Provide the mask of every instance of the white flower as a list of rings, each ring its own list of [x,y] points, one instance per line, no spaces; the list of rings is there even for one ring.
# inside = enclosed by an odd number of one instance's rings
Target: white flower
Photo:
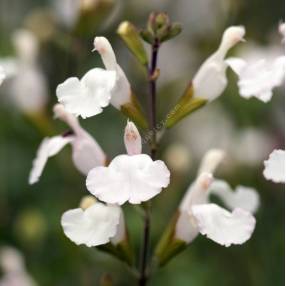
[[[128,120],[126,127],[125,126],[124,141],[128,156],[129,155],[136,155],[141,154],[142,150],[142,142],[140,134],[136,126],[133,122],[129,121]]]
[[[68,78],[67,80],[58,86],[56,92],[58,99],[58,101],[64,105],[67,111],[77,116],[84,118],[90,117],[95,115],[101,113],[104,107],[108,106],[111,98],[111,91],[114,86],[116,78],[116,73],[113,71],[109,71],[99,68],[94,68],[86,73],[81,80],[75,77]]]
[[[264,177],[268,180],[271,180],[276,183],[281,183],[285,182],[285,150],[274,150],[270,155],[268,159],[269,160],[264,161],[264,165],[265,167],[263,173]]]
[[[194,184],[189,189],[180,207],[180,215],[176,227],[176,238],[177,238],[189,243],[200,233],[206,236],[217,243],[227,247],[233,244],[241,244],[247,241],[251,236],[255,226],[255,219],[250,212],[243,208],[246,204],[245,198],[254,196],[252,192],[248,190],[233,196],[228,195],[224,200],[228,200],[228,206],[233,206],[233,211],[231,212],[213,203],[209,203],[208,198],[211,190],[212,176],[208,173],[201,173]],[[255,207],[248,205],[248,208],[254,209]]]
[[[113,205],[106,205],[102,203],[96,201],[86,208],[87,209],[80,208],[69,210],[62,215],[61,222],[65,235],[71,240],[78,245],[83,244],[90,247],[101,245],[110,242],[112,238],[116,236],[120,222],[122,213],[120,207]]]
[[[245,98],[255,97],[264,102],[270,101],[273,95],[272,90],[276,87],[280,86],[284,82],[285,58],[284,56],[280,56],[272,61],[268,61],[264,59],[262,59],[252,62],[248,62],[242,59],[238,58],[231,58],[227,60],[227,63],[239,77],[238,83],[239,91],[240,95]]]
[[[32,278],[27,271],[25,265],[24,259],[21,253],[17,250],[11,247],[5,246],[0,249],[0,267],[3,274],[0,280],[0,286],[35,286],[36,284]]]
[[[240,186],[233,192],[230,187],[226,182],[219,180],[213,181],[213,177],[211,173],[205,171],[211,171],[213,172],[225,155],[222,150],[210,150],[205,156],[202,161],[196,181],[190,186],[181,202],[179,209],[179,215],[176,224],[175,233],[175,237],[188,243],[195,239],[199,233],[204,235],[216,242],[222,245],[229,246],[232,244],[242,244],[250,238],[255,226],[255,219],[251,213],[256,211],[259,205],[259,199],[258,195],[254,189]],[[209,198],[210,194],[214,194],[218,196],[227,207],[234,211],[232,213],[215,204],[209,203]]]
[[[12,78],[11,82],[8,87],[8,92],[9,92],[14,103],[20,110],[26,113],[33,113],[42,112],[46,105],[48,101],[48,97],[47,84],[46,79],[40,69],[35,65],[26,65],[19,64],[17,74]]]
[[[231,48],[239,42],[242,41],[245,33],[244,27],[240,26],[232,26],[225,30],[222,39],[221,43],[217,51],[213,54],[203,63],[193,79],[194,96],[197,97],[206,99],[210,101],[220,96],[226,87],[227,83],[226,73],[227,65],[224,59],[229,49]]]
[[[72,145],[72,159],[77,169],[83,174],[87,174],[89,170],[97,166],[105,165],[106,157],[100,146],[98,144],[79,124],[77,118],[65,111],[64,107],[58,103],[54,108],[55,116],[66,122],[71,127],[73,132],[62,136],[60,135],[49,138],[45,138],[38,149],[36,157],[33,162],[33,166],[29,178],[29,183],[32,184],[37,183],[49,158],[57,154],[63,149],[63,147],[69,143]]]
[[[88,174],[86,184],[89,191],[101,200],[107,203],[117,204],[121,205],[128,201],[132,204],[139,204],[152,198],[161,192],[162,188],[166,188],[169,184],[170,178],[170,173],[164,162],[159,160],[153,161],[148,155],[142,154],[130,156],[128,155],[120,155],[114,158],[108,167],[98,167],[91,170]]]
[[[3,68],[0,66],[0,86],[4,80],[6,76]]]
[[[43,111],[48,101],[48,89],[45,76],[41,69],[37,63],[37,59],[39,51],[39,45],[38,40],[32,32],[24,29],[19,29],[13,35],[12,40],[16,53],[16,58],[5,58],[0,61],[8,80],[7,81],[7,92],[15,105],[24,113],[39,113]]]
[[[122,106],[126,104],[131,102],[131,89],[130,84],[125,74],[121,68],[117,63],[115,54],[109,41],[104,37],[95,37],[94,42],[94,50],[98,51],[101,57],[105,67],[107,70],[116,72],[116,83],[112,91],[111,104],[116,108],[120,110]]]

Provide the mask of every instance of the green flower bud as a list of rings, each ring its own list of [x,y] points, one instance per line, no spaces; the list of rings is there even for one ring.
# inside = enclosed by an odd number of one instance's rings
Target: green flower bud
[[[148,64],[148,60],[146,52],[142,42],[140,38],[140,35],[136,27],[131,23],[127,21],[123,21],[119,26],[117,30],[117,32],[122,39],[130,50],[143,66]]]

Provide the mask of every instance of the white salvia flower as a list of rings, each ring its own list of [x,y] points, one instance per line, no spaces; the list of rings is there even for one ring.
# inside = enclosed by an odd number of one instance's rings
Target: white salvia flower
[[[0,66],[0,86],[4,80],[6,76],[6,75],[3,68]]]
[[[102,203],[94,201],[96,202],[90,204],[86,209],[79,208],[66,211],[62,216],[61,221],[62,226],[65,234],[68,238],[78,245],[84,244],[89,247],[92,247],[104,244],[110,242],[112,238],[116,236],[120,222],[121,216],[122,215],[120,207],[113,205],[106,205]]]
[[[243,199],[239,200],[238,196],[228,197],[228,203],[235,207],[231,213],[217,205],[208,202],[212,180],[211,174],[207,173],[201,173],[194,184],[189,189],[180,206],[180,215],[176,227],[176,238],[177,238],[189,243],[200,233],[219,244],[223,245],[227,247],[233,244],[241,244],[247,241],[251,236],[255,226],[255,219],[250,212],[242,208],[245,204],[245,197],[250,194],[245,193],[239,197],[245,196]],[[251,191],[250,198],[253,195]],[[242,202],[242,206],[238,205]],[[250,207],[254,210],[253,206]]]
[[[121,205],[128,201],[132,204],[139,204],[152,198],[161,192],[162,188],[166,188],[169,184],[170,180],[170,173],[164,162],[159,160],[153,161],[147,154],[141,154],[132,156],[126,155],[120,155],[114,158],[108,167],[98,167],[91,170],[88,174],[86,184],[89,191],[95,196],[106,203],[117,204]]]
[[[36,157],[33,162],[33,166],[30,173],[29,182],[31,184],[37,183],[49,158],[57,154],[69,143],[72,145],[72,157],[74,164],[79,171],[86,175],[93,167],[105,165],[106,157],[100,146],[98,144],[80,125],[77,118],[67,112],[62,105],[58,104],[54,108],[54,112],[56,117],[62,120],[70,126],[73,132],[72,134],[68,134],[64,136],[56,136],[49,138],[45,138],[38,149]]]
[[[142,142],[140,134],[136,126],[133,122],[129,121],[128,120],[126,127],[125,126],[124,141],[128,156],[129,155],[137,155],[142,153]]]
[[[36,284],[32,278],[27,272],[24,261],[23,257],[19,251],[11,247],[5,246],[0,249],[0,267],[3,273],[3,274],[0,280],[0,286],[36,286]]]
[[[116,79],[116,73],[113,71],[109,71],[99,68],[94,68],[89,71],[85,74],[81,80],[76,77],[69,78],[57,87],[56,92],[58,101],[64,105],[66,110],[71,113],[77,116],[84,118],[90,117],[101,113],[104,107],[108,106],[111,98],[111,91],[114,87]]]
[[[285,64],[285,56],[281,56],[271,61],[267,61],[264,59],[252,62],[248,62],[242,59],[238,58],[231,58],[227,60],[227,63],[239,77],[238,84],[239,92],[242,97],[247,98],[255,97],[264,102],[270,101],[273,95],[272,90],[276,87],[280,86],[284,82]]]
[[[264,161],[264,165],[265,167],[263,173],[264,177],[268,180],[271,180],[276,183],[281,183],[285,182],[285,150],[274,150],[270,155],[268,159],[269,160]]]
[[[227,83],[226,73],[227,65],[224,59],[228,51],[234,46],[241,41],[242,41],[245,34],[245,30],[243,26],[232,26],[225,30],[222,39],[221,43],[217,51],[212,55],[203,63],[193,79],[194,96],[205,99],[209,101],[213,100],[222,94],[222,93],[226,87]]]
[[[222,150],[214,149],[207,152],[202,161],[196,181],[190,186],[181,202],[179,209],[179,215],[176,223],[175,234],[175,238],[182,240],[189,244],[200,233],[222,245],[228,246],[232,244],[241,244],[250,238],[255,226],[255,218],[250,214],[256,211],[259,205],[259,197],[254,189],[240,186],[233,192],[230,187],[226,182],[219,180],[213,181],[213,176],[209,171],[214,172],[218,165],[223,159],[225,154]],[[209,198],[210,194],[214,194],[220,197],[227,207],[234,211],[231,213],[217,205],[209,203]]]
[[[48,101],[48,91],[47,82],[44,74],[38,65],[37,60],[39,49],[39,44],[37,38],[30,30],[20,29],[15,32],[12,37],[12,41],[16,52],[16,58],[5,58],[0,60],[2,66],[9,81],[7,79],[7,92],[15,105],[24,113],[38,113],[43,111]]]
[[[117,63],[115,54],[109,41],[104,37],[95,37],[94,42],[94,50],[98,51],[101,57],[105,67],[108,70],[116,72],[116,83],[112,91],[111,104],[116,108],[120,110],[122,106],[130,102],[131,102],[131,89],[130,84],[125,74],[121,68]]]

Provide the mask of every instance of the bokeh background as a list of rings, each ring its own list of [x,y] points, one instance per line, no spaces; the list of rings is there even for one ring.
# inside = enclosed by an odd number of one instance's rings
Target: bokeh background
[[[218,46],[222,32],[227,26],[237,24],[245,25],[247,43],[240,45],[232,51],[232,55],[267,53],[271,55],[284,52],[277,30],[278,23],[284,19],[284,0],[252,0],[156,0],[152,1],[130,0],[94,0],[98,7],[91,13],[78,11],[77,3],[81,0],[0,0],[0,61],[13,72],[12,59],[19,57],[15,43],[15,31],[24,28],[33,32],[39,44],[39,54],[31,69],[40,75],[40,80],[30,76],[18,81],[8,80],[0,87],[0,246],[13,246],[23,254],[28,271],[39,286],[99,285],[100,276],[109,272],[114,280],[114,285],[135,285],[135,281],[123,265],[106,254],[83,246],[78,247],[66,238],[61,230],[60,219],[63,212],[77,206],[82,196],[86,195],[85,178],[76,171],[71,161],[71,150],[68,146],[57,156],[49,160],[40,182],[34,186],[28,186],[28,176],[36,150],[43,137],[64,132],[68,127],[52,118],[52,106],[56,101],[55,90],[57,85],[70,76],[81,76],[90,68],[103,65],[97,53],[91,53],[93,36],[104,35],[111,41],[117,56],[143,106],[145,106],[147,94],[146,78],[143,69],[133,57],[116,34],[117,25],[124,20],[130,20],[139,27],[143,27],[150,12],[154,10],[168,12],[172,20],[180,22],[183,26],[183,31],[178,37],[162,46],[159,57],[161,76],[158,83],[159,120],[164,118],[202,62]],[[217,177],[228,180],[232,186],[244,185],[256,188],[261,196],[261,206],[257,214],[257,226],[252,239],[243,245],[224,248],[200,235],[182,254],[154,275],[149,285],[170,285],[255,286],[284,285],[284,185],[271,183],[262,177],[263,162],[274,148],[284,149],[284,87],[276,89],[271,103],[265,104],[255,99],[245,100],[238,95],[235,75],[229,71],[229,86],[222,96],[213,103],[198,111],[165,134],[160,146],[160,157],[165,159],[172,172],[172,182],[169,188],[153,200],[152,215],[152,246],[157,241],[177,206],[185,190],[194,179],[199,162],[205,151],[214,147],[224,148],[227,152],[227,158],[218,171]],[[110,157],[125,152],[122,137],[126,119],[112,107],[108,107],[101,115],[80,122],[93,135]],[[124,207],[132,243],[138,253],[143,225],[139,216],[131,206]],[[35,92],[47,97],[47,102],[41,103],[42,108],[30,113],[28,102],[35,103]],[[24,66],[21,75],[28,74]],[[13,94],[17,89],[18,95]]]

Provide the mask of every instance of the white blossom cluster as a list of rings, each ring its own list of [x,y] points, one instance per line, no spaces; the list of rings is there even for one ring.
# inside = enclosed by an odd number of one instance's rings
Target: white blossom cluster
[[[124,72],[117,62],[115,54],[109,41],[103,37],[95,37],[94,48],[102,58],[105,68],[95,68],[87,72],[82,78],[72,77],[58,85],[56,92],[59,103],[54,106],[55,117],[65,122],[72,129],[68,133],[44,139],[39,148],[29,178],[30,184],[36,183],[40,177],[49,157],[56,155],[67,144],[72,145],[72,157],[75,167],[86,176],[86,187],[90,195],[82,200],[79,208],[66,211],[62,217],[61,222],[65,235],[77,244],[84,244],[89,247],[100,245],[110,242],[116,245],[125,239],[126,231],[123,212],[121,206],[126,203],[140,204],[153,198],[169,185],[171,176],[169,169],[162,160],[153,160],[148,154],[142,154],[142,141],[139,131],[133,122],[128,121],[124,135],[124,141],[127,154],[118,155],[108,163],[107,156],[94,138],[82,128],[77,117],[87,118],[101,113],[105,107],[111,104],[118,109],[132,101],[130,84]],[[200,233],[219,244],[226,246],[245,243],[251,236],[256,224],[254,214],[259,206],[259,196],[252,187],[238,186],[233,190],[227,182],[214,178],[214,171],[225,155],[223,150],[210,150],[203,159],[197,177],[188,189],[179,207],[179,215],[175,228],[175,237],[189,244]],[[224,33],[218,50],[203,63],[193,79],[194,98],[203,98],[209,102],[221,96],[227,85],[226,71],[229,65],[238,76],[239,94],[245,98],[255,97],[264,102],[271,100],[273,89],[282,84],[284,77],[284,55],[269,62],[261,59],[254,64],[238,58],[225,58],[229,50],[238,43],[244,40],[245,30],[243,26],[235,26],[227,29]],[[265,163],[264,176],[276,182],[284,182],[284,150],[275,151]],[[218,196],[226,207],[226,209],[208,200],[211,194]]]

